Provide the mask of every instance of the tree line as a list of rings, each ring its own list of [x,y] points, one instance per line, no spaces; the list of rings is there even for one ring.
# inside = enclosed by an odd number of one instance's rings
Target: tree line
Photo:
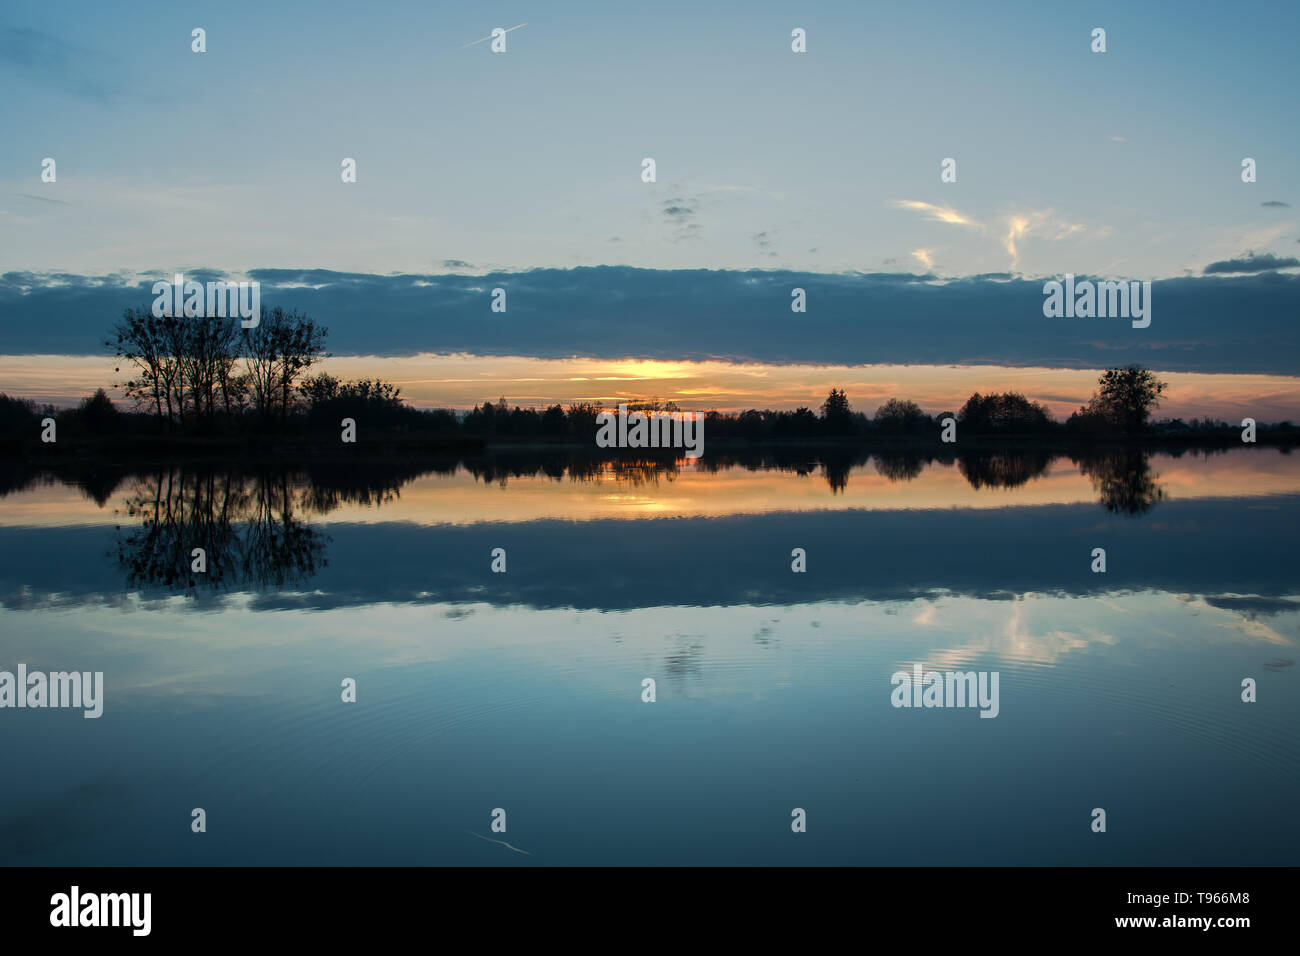
[[[283,425],[296,410],[300,377],[325,356],[326,329],[302,313],[275,308],[262,315],[256,327],[244,329],[236,318],[205,316],[156,316],[146,309],[127,309],[105,344],[120,361],[116,371],[128,376],[117,385],[136,406],[152,410],[155,420],[166,429],[215,431],[219,420],[225,426],[251,417],[264,426],[277,420]]]
[[[486,401],[463,414],[449,409],[420,410],[405,402],[398,387],[378,379],[346,382],[314,369],[326,357],[327,329],[305,314],[278,308],[265,310],[257,327],[244,329],[237,318],[156,316],[144,308],[126,310],[103,343],[118,360],[119,387],[131,409],[117,408],[104,388],[64,411],[0,394],[0,437],[26,438],[43,418],[55,417],[60,435],[165,434],[202,435],[337,429],[343,418],[352,418],[371,432],[455,434],[484,439],[592,441],[603,406],[592,402],[558,403],[539,409]],[[765,441],[882,436],[937,437],[946,418],[955,418],[960,435],[1071,435],[1210,434],[1234,427],[1219,421],[1151,421],[1167,385],[1148,369],[1133,365],[1105,370],[1090,401],[1059,423],[1045,406],[1017,392],[973,393],[957,411],[929,414],[913,401],[891,397],[869,415],[853,409],[844,390],[834,387],[819,408],[704,413],[708,438]],[[629,411],[668,412],[679,410],[673,402],[627,401]],[[1276,428],[1290,432],[1290,422]]]

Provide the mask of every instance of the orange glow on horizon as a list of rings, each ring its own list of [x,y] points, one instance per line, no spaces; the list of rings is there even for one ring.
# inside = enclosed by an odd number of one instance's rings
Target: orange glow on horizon
[[[588,402],[612,409],[621,402],[652,400],[674,401],[683,411],[818,408],[832,386],[845,389],[854,409],[869,414],[890,397],[911,399],[929,412],[957,411],[972,392],[1018,391],[1046,405],[1055,417],[1062,420],[1090,398],[1101,370],[1018,368],[990,365],[967,366],[897,365],[852,366],[673,361],[629,357],[611,360],[586,358],[544,359],[526,357],[423,354],[399,357],[339,356],[325,360],[319,368],[344,379],[381,378],[400,386],[404,398],[416,407],[465,409],[504,397],[512,406],[533,407]],[[1235,421],[1248,416],[1260,421],[1300,420],[1300,377],[1250,374],[1159,372],[1170,385],[1156,417],[1212,417]],[[63,406],[74,404],[81,398],[126,376],[113,373],[114,360],[97,356],[0,356],[0,392]]]

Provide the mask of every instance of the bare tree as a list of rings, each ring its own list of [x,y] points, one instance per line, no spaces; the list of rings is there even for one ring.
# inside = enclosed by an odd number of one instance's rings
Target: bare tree
[[[253,400],[259,414],[265,422],[278,415],[283,422],[287,420],[298,379],[325,354],[326,330],[308,317],[295,311],[286,312],[279,307],[262,316],[258,327],[245,331],[244,348]]]

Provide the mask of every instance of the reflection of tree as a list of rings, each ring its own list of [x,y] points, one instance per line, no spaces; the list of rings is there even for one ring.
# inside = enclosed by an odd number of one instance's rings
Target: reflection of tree
[[[837,494],[846,488],[850,472],[855,463],[853,454],[847,453],[841,453],[836,450],[823,455],[822,465],[823,473],[833,494]]]
[[[898,450],[875,454],[874,462],[878,473],[892,482],[910,481],[920,476],[930,458],[920,452],[909,450]]]
[[[978,490],[983,487],[1000,488],[1013,488],[1021,486],[1045,473],[1055,456],[1051,452],[1034,450],[1021,451],[993,451],[964,454],[958,459],[959,470],[974,489]]]
[[[232,472],[192,471],[172,467],[138,481],[126,500],[126,514],[140,521],[140,525],[119,538],[118,558],[130,589],[157,586],[175,590],[217,590],[239,587],[280,587],[303,583],[325,565],[326,538],[296,517],[309,487],[291,479],[287,472],[240,475]],[[191,572],[194,548],[202,548],[206,556],[206,572]]]
[[[1101,504],[1110,512],[1134,515],[1146,512],[1165,497],[1163,489],[1156,481],[1157,475],[1151,470],[1148,452],[1135,449],[1103,449],[1075,459],[1082,473],[1090,478],[1095,489],[1099,492]]]
[[[326,514],[345,504],[367,507],[378,507],[396,500],[403,485],[426,474],[452,475],[457,470],[457,461],[453,458],[439,462],[428,462],[415,465],[382,461],[352,461],[315,463],[305,468],[298,480],[303,485],[298,500],[304,512],[312,514]]]
[[[565,478],[577,482],[591,482],[610,479],[636,487],[657,486],[661,477],[671,482],[680,472],[682,459],[671,453],[654,456],[637,456],[623,455],[607,457],[558,450],[500,455],[479,459],[466,459],[461,463],[464,468],[486,484],[496,483],[504,489],[511,478],[546,477],[558,481]]]

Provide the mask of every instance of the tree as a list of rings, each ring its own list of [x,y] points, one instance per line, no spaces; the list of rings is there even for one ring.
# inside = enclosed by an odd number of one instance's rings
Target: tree
[[[80,403],[79,410],[81,421],[87,429],[95,433],[109,432],[119,424],[119,414],[108,395],[103,388],[99,388],[93,395],[85,398]]]
[[[1139,433],[1145,429],[1152,411],[1159,405],[1160,396],[1167,387],[1167,383],[1158,379],[1153,372],[1135,365],[1107,369],[1099,379],[1099,391],[1092,399],[1091,410],[1100,414],[1112,424],[1130,435]]]
[[[929,416],[914,402],[895,398],[891,398],[878,408],[874,417],[875,424],[880,431],[887,434],[895,434],[916,433],[930,426],[931,422]]]
[[[1043,431],[1050,427],[1052,420],[1046,406],[1030,401],[1022,394],[1016,392],[982,395],[977,392],[971,395],[956,418],[966,432],[979,434],[984,433],[1022,434]]]
[[[128,380],[120,384],[126,395],[138,404],[152,404],[159,422],[170,423],[172,415],[171,390],[175,375],[175,368],[166,341],[162,320],[153,316],[147,309],[125,309],[121,321],[114,327],[112,336],[104,343],[114,351],[117,358],[134,366],[134,371]],[[121,365],[114,371],[121,372]]]
[[[299,386],[299,390],[306,401],[310,409],[336,399],[339,394],[341,383],[337,378],[324,371],[315,375],[306,377]]]
[[[545,434],[557,436],[561,436],[565,433],[567,422],[563,407],[559,404],[555,404],[546,409],[542,417],[542,429]]]
[[[180,323],[182,351],[177,355],[183,379],[187,385],[192,401],[196,420],[205,417],[210,424],[214,420],[219,397],[228,414],[232,397],[232,372],[239,356],[241,344],[238,334],[238,324],[235,318],[208,316],[185,317]]]
[[[8,396],[0,392],[0,436],[9,437],[17,437],[26,433],[37,425],[42,412],[33,401]]]
[[[587,402],[580,402],[569,405],[567,410],[569,431],[574,435],[584,441],[593,441],[596,433],[597,417],[602,410],[598,404]]]
[[[262,315],[259,326],[245,330],[244,345],[253,400],[259,414],[265,422],[277,414],[282,422],[287,421],[297,382],[301,375],[325,355],[326,329],[295,310],[288,313],[278,307]]]
[[[823,425],[829,434],[844,434],[851,433],[853,429],[853,419],[851,406],[844,391],[833,387],[828,396],[821,406],[821,416]]]

